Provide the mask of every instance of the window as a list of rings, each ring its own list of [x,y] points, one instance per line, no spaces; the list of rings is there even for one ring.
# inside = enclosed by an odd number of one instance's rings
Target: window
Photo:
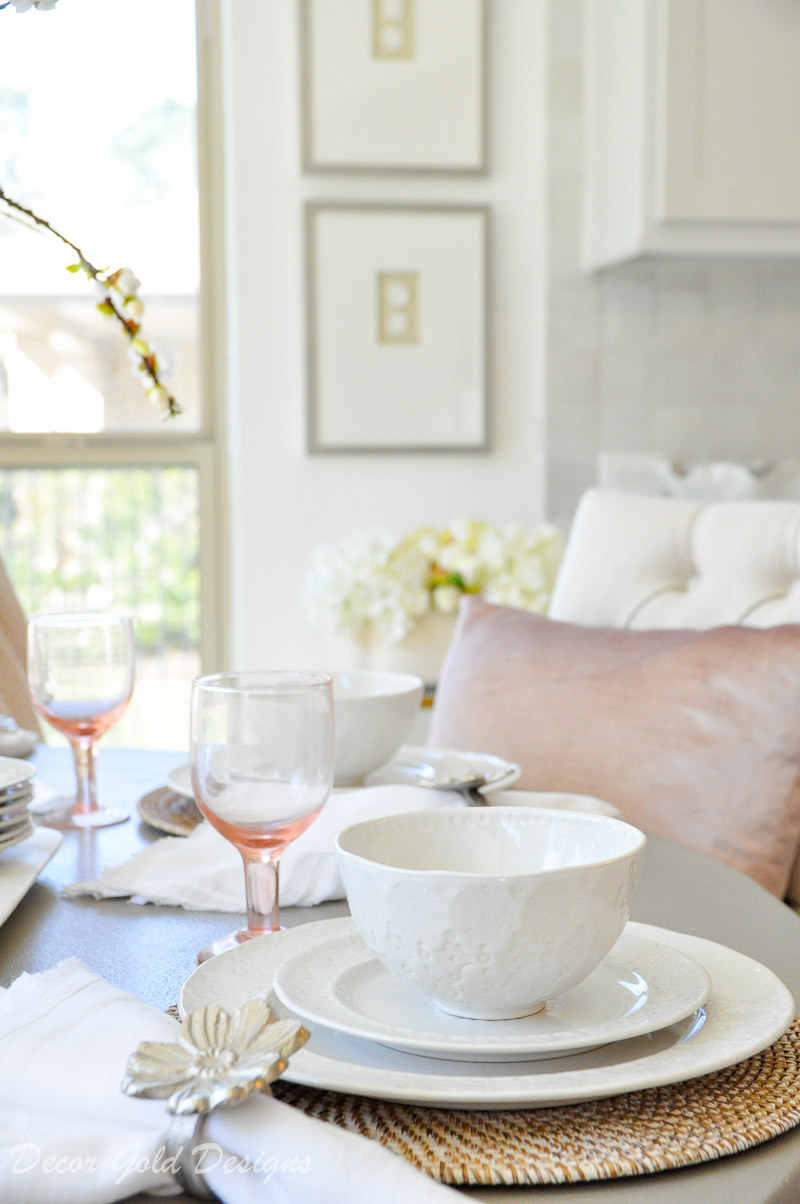
[[[49,221],[99,267],[130,267],[141,280],[145,310],[142,332],[173,370],[168,384],[184,410],[176,421],[153,408],[131,370],[127,342],[117,324],[98,313],[92,283],[64,269],[77,256],[54,238],[23,227],[0,210],[0,548],[25,610],[121,609],[135,616],[139,679],[130,711],[105,741],[181,749],[187,745],[189,680],[217,656],[210,581],[202,576],[213,536],[213,432],[200,389],[197,86],[194,0],[138,0],[133,21],[106,0],[63,0],[52,13],[0,14],[0,183],[7,193]]]

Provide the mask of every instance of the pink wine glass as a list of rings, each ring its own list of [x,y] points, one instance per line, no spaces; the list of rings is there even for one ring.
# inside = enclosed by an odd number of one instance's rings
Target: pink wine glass
[[[112,825],[127,820],[130,814],[123,809],[98,806],[95,773],[98,740],[126,711],[133,690],[135,651],[132,620],[127,616],[94,614],[40,614],[30,620],[28,630],[28,678],[34,706],[47,722],[67,737],[73,752],[77,785],[76,797],[67,806],[46,812],[39,819],[47,826],[62,828],[92,828]]]
[[[328,798],[333,781],[334,749],[332,682],[327,675],[287,671],[222,673],[193,681],[191,717],[191,773],[194,796],[203,815],[241,854],[244,864],[247,917],[247,927],[218,940],[199,953],[200,963],[251,938],[279,930],[279,858],[287,845],[309,827]]]

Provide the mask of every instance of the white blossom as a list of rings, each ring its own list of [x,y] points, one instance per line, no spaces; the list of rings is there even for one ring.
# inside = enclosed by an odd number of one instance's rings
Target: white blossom
[[[149,389],[147,395],[153,405],[160,410],[168,405],[168,395],[166,389],[159,385],[155,385]]]
[[[130,268],[125,267],[115,273],[114,286],[125,296],[135,297],[141,285],[141,283]]]
[[[135,296],[126,296],[123,302],[123,306],[126,318],[130,318],[137,320],[143,316],[144,310],[144,306],[141,300]]]

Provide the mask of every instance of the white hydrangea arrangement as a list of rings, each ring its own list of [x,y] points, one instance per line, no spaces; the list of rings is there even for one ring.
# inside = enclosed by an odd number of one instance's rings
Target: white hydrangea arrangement
[[[541,613],[547,610],[562,552],[562,539],[555,528],[547,524],[528,531],[513,523],[499,528],[478,520],[454,519],[446,529],[420,528],[399,538],[380,528],[353,533],[337,543],[317,547],[304,584],[303,603],[310,622],[317,628],[357,633],[371,626],[385,643],[397,643],[407,635],[427,612],[454,614],[463,593],[481,594],[487,601]]]

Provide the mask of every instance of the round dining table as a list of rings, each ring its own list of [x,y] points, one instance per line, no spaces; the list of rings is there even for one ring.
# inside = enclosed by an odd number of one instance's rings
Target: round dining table
[[[122,863],[161,835],[138,818],[136,803],[143,794],[164,784],[168,772],[186,760],[181,754],[101,747],[98,762],[99,800],[125,806],[132,813],[129,822],[107,829],[65,833],[62,845],[0,928],[0,985],[7,986],[21,973],[47,970],[66,957],[78,957],[107,980],[162,1010],[176,1003],[182,983],[197,966],[197,950],[232,928],[232,915],[139,904],[123,899],[64,898],[60,888],[76,881],[98,877],[104,866]],[[772,968],[800,1001],[800,917],[745,875],[662,836],[649,836],[645,866],[634,897],[632,919],[710,939],[744,953]],[[735,1204],[798,1204],[800,1200],[800,1126],[748,1151],[697,1166],[610,1181],[540,1187],[461,1188],[462,1194],[497,1204],[521,1204],[534,1199],[552,1204]],[[66,749],[41,746],[33,756],[39,778],[57,790],[68,791],[72,782],[71,760]],[[348,914],[344,901],[283,910],[280,917],[286,927]]]

